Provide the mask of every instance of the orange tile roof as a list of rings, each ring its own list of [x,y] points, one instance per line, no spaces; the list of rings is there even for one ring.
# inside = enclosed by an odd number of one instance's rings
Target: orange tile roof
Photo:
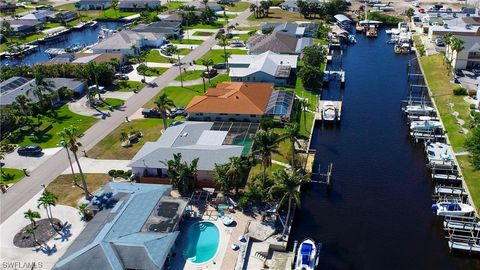
[[[247,114],[263,115],[264,114],[273,90],[273,83],[254,83],[232,82],[224,82],[218,84],[216,88],[209,88],[204,96],[195,96],[186,108],[186,112],[209,113]]]

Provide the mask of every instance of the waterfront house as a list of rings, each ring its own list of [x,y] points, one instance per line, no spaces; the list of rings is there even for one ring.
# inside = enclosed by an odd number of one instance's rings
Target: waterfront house
[[[33,11],[33,12],[23,16],[18,19],[23,20],[36,20],[42,22],[46,22],[54,18],[57,12],[56,12],[49,10],[36,10],[38,11]]]
[[[62,23],[62,21],[67,22],[69,22],[78,18],[78,16],[77,12],[71,11],[59,11],[52,20],[53,22],[57,22]]]
[[[19,19],[15,20],[9,20],[7,21],[10,25],[12,29],[15,33],[13,34],[30,34],[38,31],[41,27],[43,23],[39,21],[35,20],[26,20]]]
[[[152,10],[156,7],[161,5],[160,0],[120,0],[118,6],[118,7],[121,11],[132,12],[148,10]]]
[[[452,66],[456,69],[467,69],[480,68],[480,17],[466,17],[455,20],[451,20],[448,24],[430,26],[428,32],[428,36],[431,41],[434,41],[437,37],[441,37],[448,33],[450,33],[464,42],[462,50],[458,52],[454,51],[447,44],[446,52],[446,56],[451,62]]]
[[[181,33],[181,22],[167,21],[158,21],[160,22],[155,22],[148,24],[149,25],[143,24],[139,25],[133,29],[133,31],[138,32],[148,32],[159,33],[163,34],[168,37],[176,38],[180,37]]]
[[[111,7],[111,0],[81,0],[78,2],[78,9],[81,10],[102,10],[107,9]]]
[[[140,269],[159,270],[166,269],[165,265],[171,255],[179,233],[179,224],[184,214],[188,201],[184,199],[171,197],[170,193],[172,189],[172,185],[156,185],[125,182],[109,182],[104,188],[99,191],[89,204],[89,208],[96,214],[62,256],[55,265],[53,269],[58,270],[68,270],[72,269],[81,270],[99,269],[106,270],[131,269]]]
[[[137,176],[138,181],[142,183],[169,183],[167,172],[168,166],[164,163],[174,158],[173,154],[181,154],[183,160],[190,164],[194,159],[198,158],[197,175],[197,186],[206,187],[214,187],[213,176],[213,171],[216,164],[224,164],[228,162],[230,157],[241,156],[244,147],[240,145],[233,145],[233,138],[237,137],[229,131],[215,130],[215,123],[211,122],[185,122],[179,125],[168,127],[159,139],[155,142],[147,142],[132,159],[128,166],[132,168],[133,173]]]
[[[32,89],[35,84],[35,79],[22,77],[11,77],[0,84],[0,89],[2,89],[0,96],[0,105],[10,105],[15,102],[15,98],[20,95],[24,95],[28,97],[31,101],[35,103],[39,101],[38,97],[33,93]],[[65,78],[46,78],[45,81],[52,83],[52,105],[60,100],[58,96],[58,91],[62,89],[69,89],[73,90],[75,95],[79,96],[83,94],[85,89],[85,82],[75,79]]]
[[[262,117],[269,117],[289,121],[293,102],[293,95],[291,92],[279,91],[273,91],[273,83],[262,83],[224,82],[219,84],[214,88],[208,89],[204,96],[195,96],[187,106],[185,111],[188,113],[187,119],[194,121],[226,121],[259,122]],[[286,94],[277,93],[282,92]]]
[[[201,1],[195,1],[191,2],[188,2],[184,5],[193,7],[197,10],[201,10],[205,9],[205,4]],[[207,5],[207,6],[215,12],[222,11],[223,11],[223,7],[220,5],[216,3],[212,2],[208,2]]]
[[[230,70],[229,75],[233,82],[267,82],[272,83],[276,86],[285,86],[294,84],[296,76],[297,63],[298,55],[283,55],[274,53],[268,50],[267,52],[256,55],[232,55],[229,59],[229,66]]]
[[[308,37],[303,37],[303,33],[297,33],[298,24],[294,23],[283,23],[275,27],[275,28],[271,34],[263,35],[257,35],[249,39],[247,43],[247,47],[250,54],[260,54],[265,52],[270,51],[281,54],[295,54],[299,55],[304,48],[313,45],[314,43],[313,39]]]
[[[137,55],[139,51],[138,49],[149,48],[157,48],[164,44],[166,40],[166,36],[161,33],[143,32],[138,32],[127,30],[116,33],[95,45],[91,49],[93,53],[117,53],[127,55]]]
[[[306,37],[316,37],[316,33],[318,29],[318,25],[314,23],[302,22],[297,23],[289,22],[285,22],[281,23],[265,23],[261,25],[261,28],[262,32],[267,30],[270,29],[278,30],[276,31],[281,31],[293,34],[294,33],[297,38]]]
[[[74,61],[73,59],[72,64],[86,64],[93,61],[93,62],[98,63],[110,62],[114,60],[119,61],[117,62],[121,65],[125,64],[128,60],[126,56],[122,54],[114,53],[102,53],[98,54],[92,53],[76,53],[74,56]]]
[[[292,12],[300,12],[300,9],[297,4],[298,0],[287,0],[280,4],[280,8],[281,8],[284,10]],[[322,1],[316,0],[305,0],[303,1],[309,4],[317,4],[321,2]],[[322,2],[324,2],[323,0]]]

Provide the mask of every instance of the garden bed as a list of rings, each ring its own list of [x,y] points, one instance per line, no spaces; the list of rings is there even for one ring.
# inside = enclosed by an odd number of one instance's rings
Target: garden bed
[[[43,219],[36,221],[36,226],[34,230],[36,243],[32,235],[27,234],[27,230],[32,228],[32,224],[27,225],[23,228],[14,236],[13,243],[16,247],[23,248],[29,248],[44,244],[54,237],[56,233],[48,219]],[[57,226],[57,229],[61,229],[61,221],[55,218],[51,221]]]

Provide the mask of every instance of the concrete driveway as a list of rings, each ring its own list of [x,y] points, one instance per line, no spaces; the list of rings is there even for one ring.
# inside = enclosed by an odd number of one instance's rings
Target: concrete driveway
[[[49,148],[43,149],[43,155],[35,157],[19,156],[16,150],[6,155],[3,161],[4,167],[9,168],[23,169],[27,169],[28,171],[32,171],[39,167],[42,163],[49,159],[52,156],[62,149],[62,147],[57,147],[55,148]]]

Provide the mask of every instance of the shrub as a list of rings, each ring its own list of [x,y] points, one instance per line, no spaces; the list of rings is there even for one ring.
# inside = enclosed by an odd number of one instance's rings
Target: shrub
[[[462,87],[459,87],[453,90],[453,94],[459,96],[464,96],[468,94],[468,93],[467,89],[466,89]]]
[[[248,196],[244,195],[239,199],[238,204],[239,207],[244,209],[244,208],[248,207],[249,203],[249,201]]]

